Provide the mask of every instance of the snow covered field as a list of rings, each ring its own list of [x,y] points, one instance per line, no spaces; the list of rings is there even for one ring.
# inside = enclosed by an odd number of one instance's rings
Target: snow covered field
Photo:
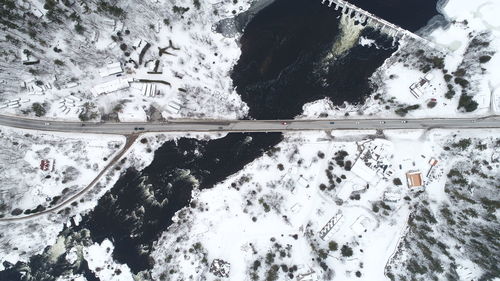
[[[444,145],[468,136],[485,136],[485,142],[489,142],[488,137],[498,138],[498,131],[478,132],[436,130],[431,132],[419,131],[396,131],[377,136],[370,132],[351,132],[337,133],[333,139],[323,133],[291,134],[280,145],[212,189],[194,193],[191,206],[180,211],[176,218],[177,224],[173,225],[158,241],[154,255],[156,264],[153,270],[153,280],[196,280],[200,277],[210,280],[218,280],[216,276],[208,272],[210,263],[215,259],[221,259],[230,263],[229,280],[286,280],[286,276],[314,275],[314,280],[387,280],[384,274],[385,266],[396,250],[399,242],[406,229],[406,222],[413,204],[424,191],[435,203],[447,200],[444,190],[445,174],[456,161],[463,161],[460,155],[449,155],[443,159],[427,174],[431,167],[429,161],[442,155]],[[373,177],[367,170],[358,168],[362,146],[377,155],[379,164],[386,169],[377,171]],[[425,188],[408,186],[405,173],[415,171],[421,172]],[[322,238],[320,231],[333,217],[338,223]]]
[[[1,126],[0,131],[1,163],[2,185],[0,190],[2,206],[1,215],[5,217],[17,216],[23,214],[28,214],[37,208],[41,210],[54,205],[79,191],[89,184],[123,146],[125,138],[117,136],[102,136],[98,137],[90,135],[60,134],[42,133],[25,130],[19,130]]]

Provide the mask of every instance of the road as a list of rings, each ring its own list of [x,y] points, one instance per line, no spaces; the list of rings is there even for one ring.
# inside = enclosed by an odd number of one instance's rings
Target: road
[[[82,133],[113,134],[126,135],[128,136],[126,145],[110,162],[89,185],[72,196],[64,200],[55,206],[40,212],[28,215],[4,218],[0,218],[0,222],[17,221],[35,218],[42,215],[60,210],[89,191],[100,179],[126,152],[140,133],[147,132],[286,132],[316,130],[361,130],[378,129],[382,130],[395,129],[428,129],[432,128],[459,129],[500,128],[500,116],[491,116],[479,118],[455,118],[391,119],[377,119],[297,120],[181,120],[161,122],[77,122],[55,121],[25,118],[17,116],[0,115],[0,125],[31,130]]]
[[[139,135],[132,135],[128,137],[127,136],[127,140],[123,148],[119,151],[117,153],[101,171],[87,186],[76,193],[67,198],[62,200],[55,205],[44,210],[39,212],[26,215],[22,215],[3,218],[0,218],[0,223],[3,222],[19,221],[31,219],[35,218],[39,216],[58,211],[67,206],[81,197],[93,188],[108,171],[114,166],[129,149],[135,141]]]
[[[81,133],[97,133],[126,135],[145,132],[266,132],[282,132],[316,130],[355,130],[378,129],[386,130],[391,129],[427,129],[432,128],[455,129],[500,128],[500,116],[491,116],[479,118],[433,118],[411,119],[382,119],[378,118],[368,119],[327,119],[305,120],[181,120],[161,122],[79,122],[51,121],[16,117],[12,116],[0,115],[0,125],[18,128],[34,130]]]

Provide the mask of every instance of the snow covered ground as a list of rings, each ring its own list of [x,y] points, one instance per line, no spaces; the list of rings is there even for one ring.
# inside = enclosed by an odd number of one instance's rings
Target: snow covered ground
[[[117,16],[107,13],[104,8],[94,3],[74,3],[71,8],[78,13],[77,21],[85,30],[80,34],[75,34],[74,30],[60,25],[54,25],[44,17],[31,27],[36,35],[31,38],[15,29],[0,43],[7,51],[0,55],[0,68],[6,70],[0,77],[1,88],[0,113],[34,116],[38,114],[53,119],[78,120],[83,114],[84,118],[128,121],[143,121],[162,118],[242,118],[248,110],[234,89],[229,73],[241,53],[236,38],[227,38],[211,29],[221,19],[232,17],[248,9],[250,1],[201,1],[179,0],[174,1],[144,1],[125,3],[118,2],[116,8],[124,10]],[[41,63],[28,66],[21,65],[21,58],[27,54],[39,59]],[[109,93],[95,96],[92,92],[98,89],[108,89]],[[68,9],[59,2],[55,6],[63,10]],[[43,108],[42,112],[32,107],[35,103]],[[44,29],[37,26],[41,21],[46,21]],[[26,11],[20,6],[13,13]],[[57,13],[43,8],[43,13]],[[112,63],[119,64],[104,71]]]
[[[444,27],[440,27],[422,35],[446,52],[442,52],[425,46],[421,43],[410,40],[402,40],[400,49],[373,75],[372,80],[377,89],[362,105],[346,105],[339,107],[325,99],[304,105],[303,117],[318,116],[322,113],[327,113],[329,117],[342,117],[348,115],[354,118],[360,118],[368,116],[387,117],[398,117],[403,116],[407,118],[434,117],[481,116],[500,113],[500,76],[498,70],[500,66],[500,20],[495,14],[500,8],[498,1],[488,0],[471,1],[461,0],[449,0],[439,9],[450,23]],[[359,38],[360,45],[372,44],[369,38]],[[418,86],[413,95],[410,88],[423,81],[423,86]],[[471,105],[467,111],[467,105],[476,102],[477,106]],[[472,99],[462,97],[464,94]],[[459,108],[460,103],[465,105]]]
[[[103,136],[50,133],[45,133],[1,127],[0,131],[1,163],[2,185],[0,191],[2,206],[1,214],[3,218],[29,213],[37,208],[44,209],[74,194],[88,185],[123,146],[126,138],[118,136]]]
[[[1,132],[2,152],[0,156],[5,160],[1,168],[3,177],[1,194],[2,198],[2,213],[4,217],[16,217],[11,214],[15,209],[15,213],[24,217],[26,209],[36,213],[41,210],[39,206],[48,207],[57,205],[54,199],[61,200],[74,194],[89,184],[107,163],[125,144],[125,137],[98,135],[79,135],[60,133],[43,133],[34,131],[20,130],[2,127]],[[99,198],[112,187],[124,171],[131,167],[140,170],[150,164],[154,157],[154,153],[164,142],[185,136],[177,134],[144,134],[139,138],[117,164],[90,191],[61,211],[27,220],[4,222],[0,222],[1,227],[10,231],[0,234],[0,260],[9,262],[13,264],[20,260],[25,261],[31,256],[42,252],[46,246],[54,244],[64,225],[78,224],[82,215],[94,208]],[[55,171],[48,174],[40,169],[40,160],[37,156],[51,156],[55,161]],[[193,134],[189,137],[206,140],[225,136],[222,134]],[[77,169],[71,173],[74,179],[63,184],[64,171],[73,166]],[[0,270],[4,266],[0,262]],[[24,173],[14,173],[20,170]],[[50,179],[45,177],[51,175]]]
[[[262,280],[275,275],[270,280],[286,280],[285,275],[294,276],[309,274],[316,276],[313,280],[387,280],[384,274],[385,266],[396,250],[399,242],[405,231],[412,201],[423,191],[436,201],[446,200],[444,189],[445,175],[456,159],[438,159],[438,164],[427,174],[431,167],[430,160],[441,155],[444,145],[467,135],[482,136],[498,136],[498,131],[477,132],[436,130],[431,132],[419,131],[393,131],[378,136],[371,132],[346,132],[336,133],[333,139],[324,133],[289,134],[284,141],[261,158],[248,165],[241,171],[209,190],[195,191],[191,205],[177,213],[176,222],[158,241],[153,255],[156,263],[153,272],[153,280],[196,280],[200,277],[217,281],[217,276],[209,272],[209,266],[213,259],[221,259],[230,263],[229,280]],[[425,188],[409,187],[405,176],[408,171],[421,172]],[[378,166],[370,166],[376,171],[374,176],[357,168],[358,162],[370,163],[373,157],[377,158]],[[320,230],[333,218],[338,222],[323,239]],[[372,156],[362,152],[363,148],[372,151]],[[366,156],[368,160],[359,160]]]

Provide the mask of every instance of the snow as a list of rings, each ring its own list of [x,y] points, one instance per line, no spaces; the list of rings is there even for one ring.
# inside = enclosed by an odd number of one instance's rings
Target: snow
[[[418,89],[420,97],[416,97],[410,93],[410,86],[417,82],[427,74],[413,64],[420,59],[412,57],[419,49],[423,49],[428,56],[440,56],[444,54],[431,50],[417,42],[400,40],[400,49],[380,67],[370,80],[380,87],[368,97],[363,104],[344,104],[340,106],[333,105],[327,98],[304,105],[304,113],[298,118],[305,118],[325,116],[332,118],[360,118],[372,116],[391,118],[399,117],[395,111],[400,108],[412,105],[419,105],[418,109],[410,110],[404,117],[409,118],[438,117],[479,116],[498,114],[500,106],[500,51],[500,18],[494,14],[500,9],[500,2],[491,0],[468,1],[464,0],[443,1],[444,5],[438,9],[450,21],[448,25],[431,30],[422,36],[448,51],[444,55],[444,69],[431,69],[429,73],[434,77],[424,89]],[[454,85],[453,80],[447,83],[444,78],[443,70],[452,75],[463,62],[468,72],[467,77],[471,85],[467,92],[478,104],[478,108],[472,112],[463,112],[458,106],[461,90],[461,86],[454,86],[455,96],[449,99],[444,96],[448,91],[447,84]],[[489,42],[489,46],[483,48],[476,54],[466,53],[476,35]],[[374,44],[368,39],[360,36],[358,43],[363,46]],[[478,58],[482,55],[491,56],[491,60],[485,63],[479,63]],[[437,104],[433,107],[427,106],[432,99]],[[401,55],[407,54],[411,57],[401,59]],[[474,68],[467,67],[474,63]]]
[[[107,238],[100,244],[96,243],[90,246],[85,248],[83,252],[85,260],[87,260],[89,267],[96,275],[100,280],[119,281],[132,281],[134,280],[130,271],[127,265],[119,264],[114,261],[112,255],[114,247],[112,243]]]
[[[72,6],[82,18],[82,22],[89,31],[81,35],[68,34],[68,30],[55,28],[60,32],[54,32],[52,27],[50,35],[41,31],[39,35],[49,42],[57,42],[57,48],[62,49],[61,53],[52,52],[52,47],[47,49],[39,67],[44,69],[44,73],[33,75],[22,69],[18,71],[7,71],[1,78],[10,81],[41,81],[46,85],[54,85],[51,89],[40,90],[38,95],[33,95],[28,88],[21,88],[17,84],[4,88],[0,102],[16,98],[29,99],[30,103],[24,103],[20,106],[0,109],[0,113],[34,116],[33,112],[29,112],[34,101],[45,105],[47,112],[44,118],[53,119],[78,120],[79,110],[86,102],[95,105],[96,119],[115,113],[116,106],[124,102],[134,108],[167,112],[165,118],[211,118],[232,119],[244,117],[249,109],[235,91],[229,73],[241,54],[237,43],[239,35],[232,38],[226,37],[213,31],[212,27],[220,20],[231,17],[248,9],[252,1],[248,0],[234,2],[200,1],[200,8],[194,7],[192,1],[180,0],[178,1],[145,1],[126,4],[127,18],[119,20],[112,19],[103,14],[97,15],[93,13],[78,13],[82,8],[80,3]],[[154,80],[159,94],[152,97],[144,98],[141,91],[134,90],[134,84],[145,84],[140,79]],[[58,107],[57,101],[71,95],[78,97],[81,101],[73,111]],[[180,101],[181,109],[177,111],[169,111],[169,105],[174,100]],[[147,42],[151,47],[145,52],[142,63],[139,65],[139,55]],[[182,16],[174,11],[174,6],[190,8]],[[159,73],[150,73],[157,60],[159,64]],[[53,66],[54,59],[63,61],[63,66]],[[4,43],[6,50],[12,48],[12,44]],[[127,87],[125,81],[131,82],[131,88]],[[16,60],[8,55],[5,60]],[[153,23],[155,31],[148,28]],[[160,53],[158,49],[163,49],[166,53]],[[126,48],[127,56],[121,48]],[[64,38],[72,38],[71,42]],[[141,41],[141,46],[135,43]],[[131,60],[137,62],[137,66]]]
[[[221,259],[230,263],[231,271],[227,280],[246,280],[250,274],[256,274],[262,278],[271,265],[265,265],[266,253],[279,253],[274,244],[289,245],[289,254],[274,258],[276,264],[296,265],[304,270],[311,269],[318,275],[318,279],[339,280],[358,279],[354,272],[361,271],[360,280],[389,280],[385,275],[385,267],[394,254],[407,228],[407,222],[411,206],[406,197],[414,197],[414,191],[405,186],[405,173],[410,170],[421,170],[425,185],[423,189],[434,202],[447,202],[447,197],[444,191],[445,176],[455,159],[440,159],[444,146],[457,139],[470,137],[483,138],[498,136],[498,130],[430,130],[402,130],[386,131],[384,138],[371,139],[373,132],[366,131],[350,132],[336,132],[333,141],[322,133],[300,133],[288,134],[275,153],[266,155],[249,164],[242,170],[231,176],[211,189],[193,191],[192,207],[187,207],[178,212],[172,225],[155,244],[153,256],[156,262],[152,273],[155,280],[176,265],[172,278],[179,279],[187,278],[186,273],[203,276],[209,280],[216,280],[215,276],[207,272],[208,260]],[[367,183],[352,171],[347,171],[330,161],[338,150],[348,151],[345,161],[354,161],[361,153],[360,144],[380,155],[379,161],[388,165],[395,173],[382,175],[365,190],[353,186],[362,187]],[[335,177],[347,177],[332,190],[322,190],[317,186],[328,181],[324,171],[333,166],[332,172]],[[348,245],[355,251],[352,257],[345,258],[340,256],[339,252],[327,250],[329,241],[336,241],[339,246]],[[318,233],[335,214],[341,214],[341,218],[323,241]],[[328,256],[323,260],[334,273],[330,275],[320,267],[319,249],[326,249]],[[386,211],[380,203],[388,194],[398,199],[385,202],[391,207]],[[344,194],[344,188],[360,195],[360,200],[354,199]],[[438,163],[427,177],[431,159],[438,159]],[[251,267],[255,260],[260,260],[262,265],[255,272]],[[198,243],[202,245],[193,253],[190,249],[186,257],[185,251]],[[398,177],[404,185],[392,183]],[[171,256],[168,263],[163,260],[164,256]],[[280,272],[278,280],[287,280]],[[343,198],[343,204],[336,201],[339,197]],[[324,158],[319,157],[319,151],[324,152]],[[185,249],[177,254],[175,248]],[[374,204],[381,208],[375,211]],[[302,180],[308,184],[299,184]]]

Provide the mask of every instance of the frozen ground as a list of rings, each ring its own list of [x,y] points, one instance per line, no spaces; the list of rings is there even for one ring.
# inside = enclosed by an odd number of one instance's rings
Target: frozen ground
[[[106,1],[86,3],[74,2],[70,7],[56,1],[54,7],[44,6],[44,1],[18,1],[11,13],[19,22],[14,21],[20,27],[11,29],[0,41],[3,50],[0,54],[1,83],[0,114],[14,114],[71,120],[86,119],[132,121],[145,121],[151,119],[186,117],[209,118],[240,118],[246,114],[247,108],[233,88],[229,73],[240,53],[236,38],[226,38],[211,29],[220,20],[232,16],[248,9],[250,1],[194,1],[188,0],[166,1],[148,1],[111,3]],[[95,97],[91,92],[94,87],[120,80],[125,82],[126,88]],[[108,64],[117,62],[121,65],[123,73],[102,77],[98,71]],[[30,61],[41,60],[38,64],[22,65],[23,56]],[[31,14],[35,9],[46,15],[38,19]],[[80,32],[75,32],[77,25],[84,28]],[[26,21],[22,17],[31,21],[29,27],[25,27]],[[54,17],[66,24],[57,24]],[[148,88],[152,95],[143,95]],[[67,16],[76,10],[76,16]]]
[[[440,10],[450,23],[446,26],[432,30],[423,36],[436,44],[446,52],[442,52],[423,46],[421,43],[409,40],[402,40],[400,49],[373,75],[372,81],[377,89],[362,105],[352,105],[336,106],[326,99],[304,105],[304,117],[324,115],[339,117],[349,115],[355,118],[361,118],[374,115],[380,117],[404,117],[408,118],[433,117],[481,116],[500,113],[500,76],[498,70],[500,66],[500,19],[495,15],[500,9],[499,1],[487,0],[472,1],[460,0],[450,0]],[[427,82],[416,91],[417,96],[412,94],[410,88],[413,84],[418,82],[427,77]],[[359,45],[371,44],[369,38],[359,38]]]
[[[4,144],[1,156],[6,162],[1,168],[7,176],[2,181],[2,210],[4,217],[16,217],[11,214],[15,209],[21,210],[22,216],[29,210],[34,213],[44,209],[37,205],[44,207],[55,206],[54,198],[61,200],[80,190],[90,183],[117,151],[123,147],[125,141],[123,137],[109,136],[76,135],[59,133],[49,134],[32,131],[17,130],[1,127],[1,140]],[[59,212],[40,216],[33,219],[7,222],[0,222],[2,228],[10,231],[0,233],[0,260],[15,263],[20,260],[25,261],[31,256],[42,252],[46,246],[54,244],[64,225],[79,224],[80,216],[93,209],[102,195],[111,188],[123,172],[130,167],[140,170],[147,166],[153,159],[155,150],[166,141],[182,137],[175,134],[146,134],[137,139],[135,143],[123,157],[101,180],[96,186],[78,200]],[[46,178],[47,173],[40,171],[40,159],[34,159],[38,155],[54,157],[56,167],[50,178]],[[77,171],[72,172],[73,177],[79,179],[62,183],[68,167],[75,167]],[[192,133],[191,137],[201,139],[217,138],[224,136],[219,134],[204,135]],[[24,173],[14,173],[16,168],[23,169]]]
[[[88,185],[124,145],[125,138],[118,136],[106,136],[42,133],[25,130],[19,130],[6,127],[0,127],[0,148],[2,183],[0,190],[1,206],[1,216],[5,218],[35,212],[57,204],[57,202],[71,196]]]
[[[444,185],[448,169],[461,158],[454,159],[455,154],[442,154],[445,145],[461,138],[461,134],[484,136],[487,143],[498,138],[498,131],[488,131],[479,135],[475,132],[437,131],[428,132],[420,131],[399,132],[377,135],[372,132],[343,132],[332,138],[322,133],[293,134],[265,156],[257,160],[212,189],[195,193],[190,207],[182,210],[176,216],[177,224],[172,225],[158,241],[154,255],[156,264],[153,270],[153,279],[158,280],[217,280],[216,276],[209,272],[209,266],[213,259],[223,259],[231,264],[229,280],[285,280],[289,277],[312,273],[314,280],[385,280],[384,267],[396,250],[399,241],[405,232],[407,220],[413,205],[423,191],[436,202],[447,200]],[[387,165],[385,172],[378,171],[374,177],[359,171],[356,161],[363,146],[379,156],[377,161],[382,166]],[[420,171],[426,188],[408,188],[405,174],[409,171]],[[339,214],[341,218],[339,222],[323,240],[318,233],[330,219]],[[439,159],[438,165],[426,176],[431,166],[428,161],[435,157]],[[492,152],[493,148],[489,146],[485,153]]]

